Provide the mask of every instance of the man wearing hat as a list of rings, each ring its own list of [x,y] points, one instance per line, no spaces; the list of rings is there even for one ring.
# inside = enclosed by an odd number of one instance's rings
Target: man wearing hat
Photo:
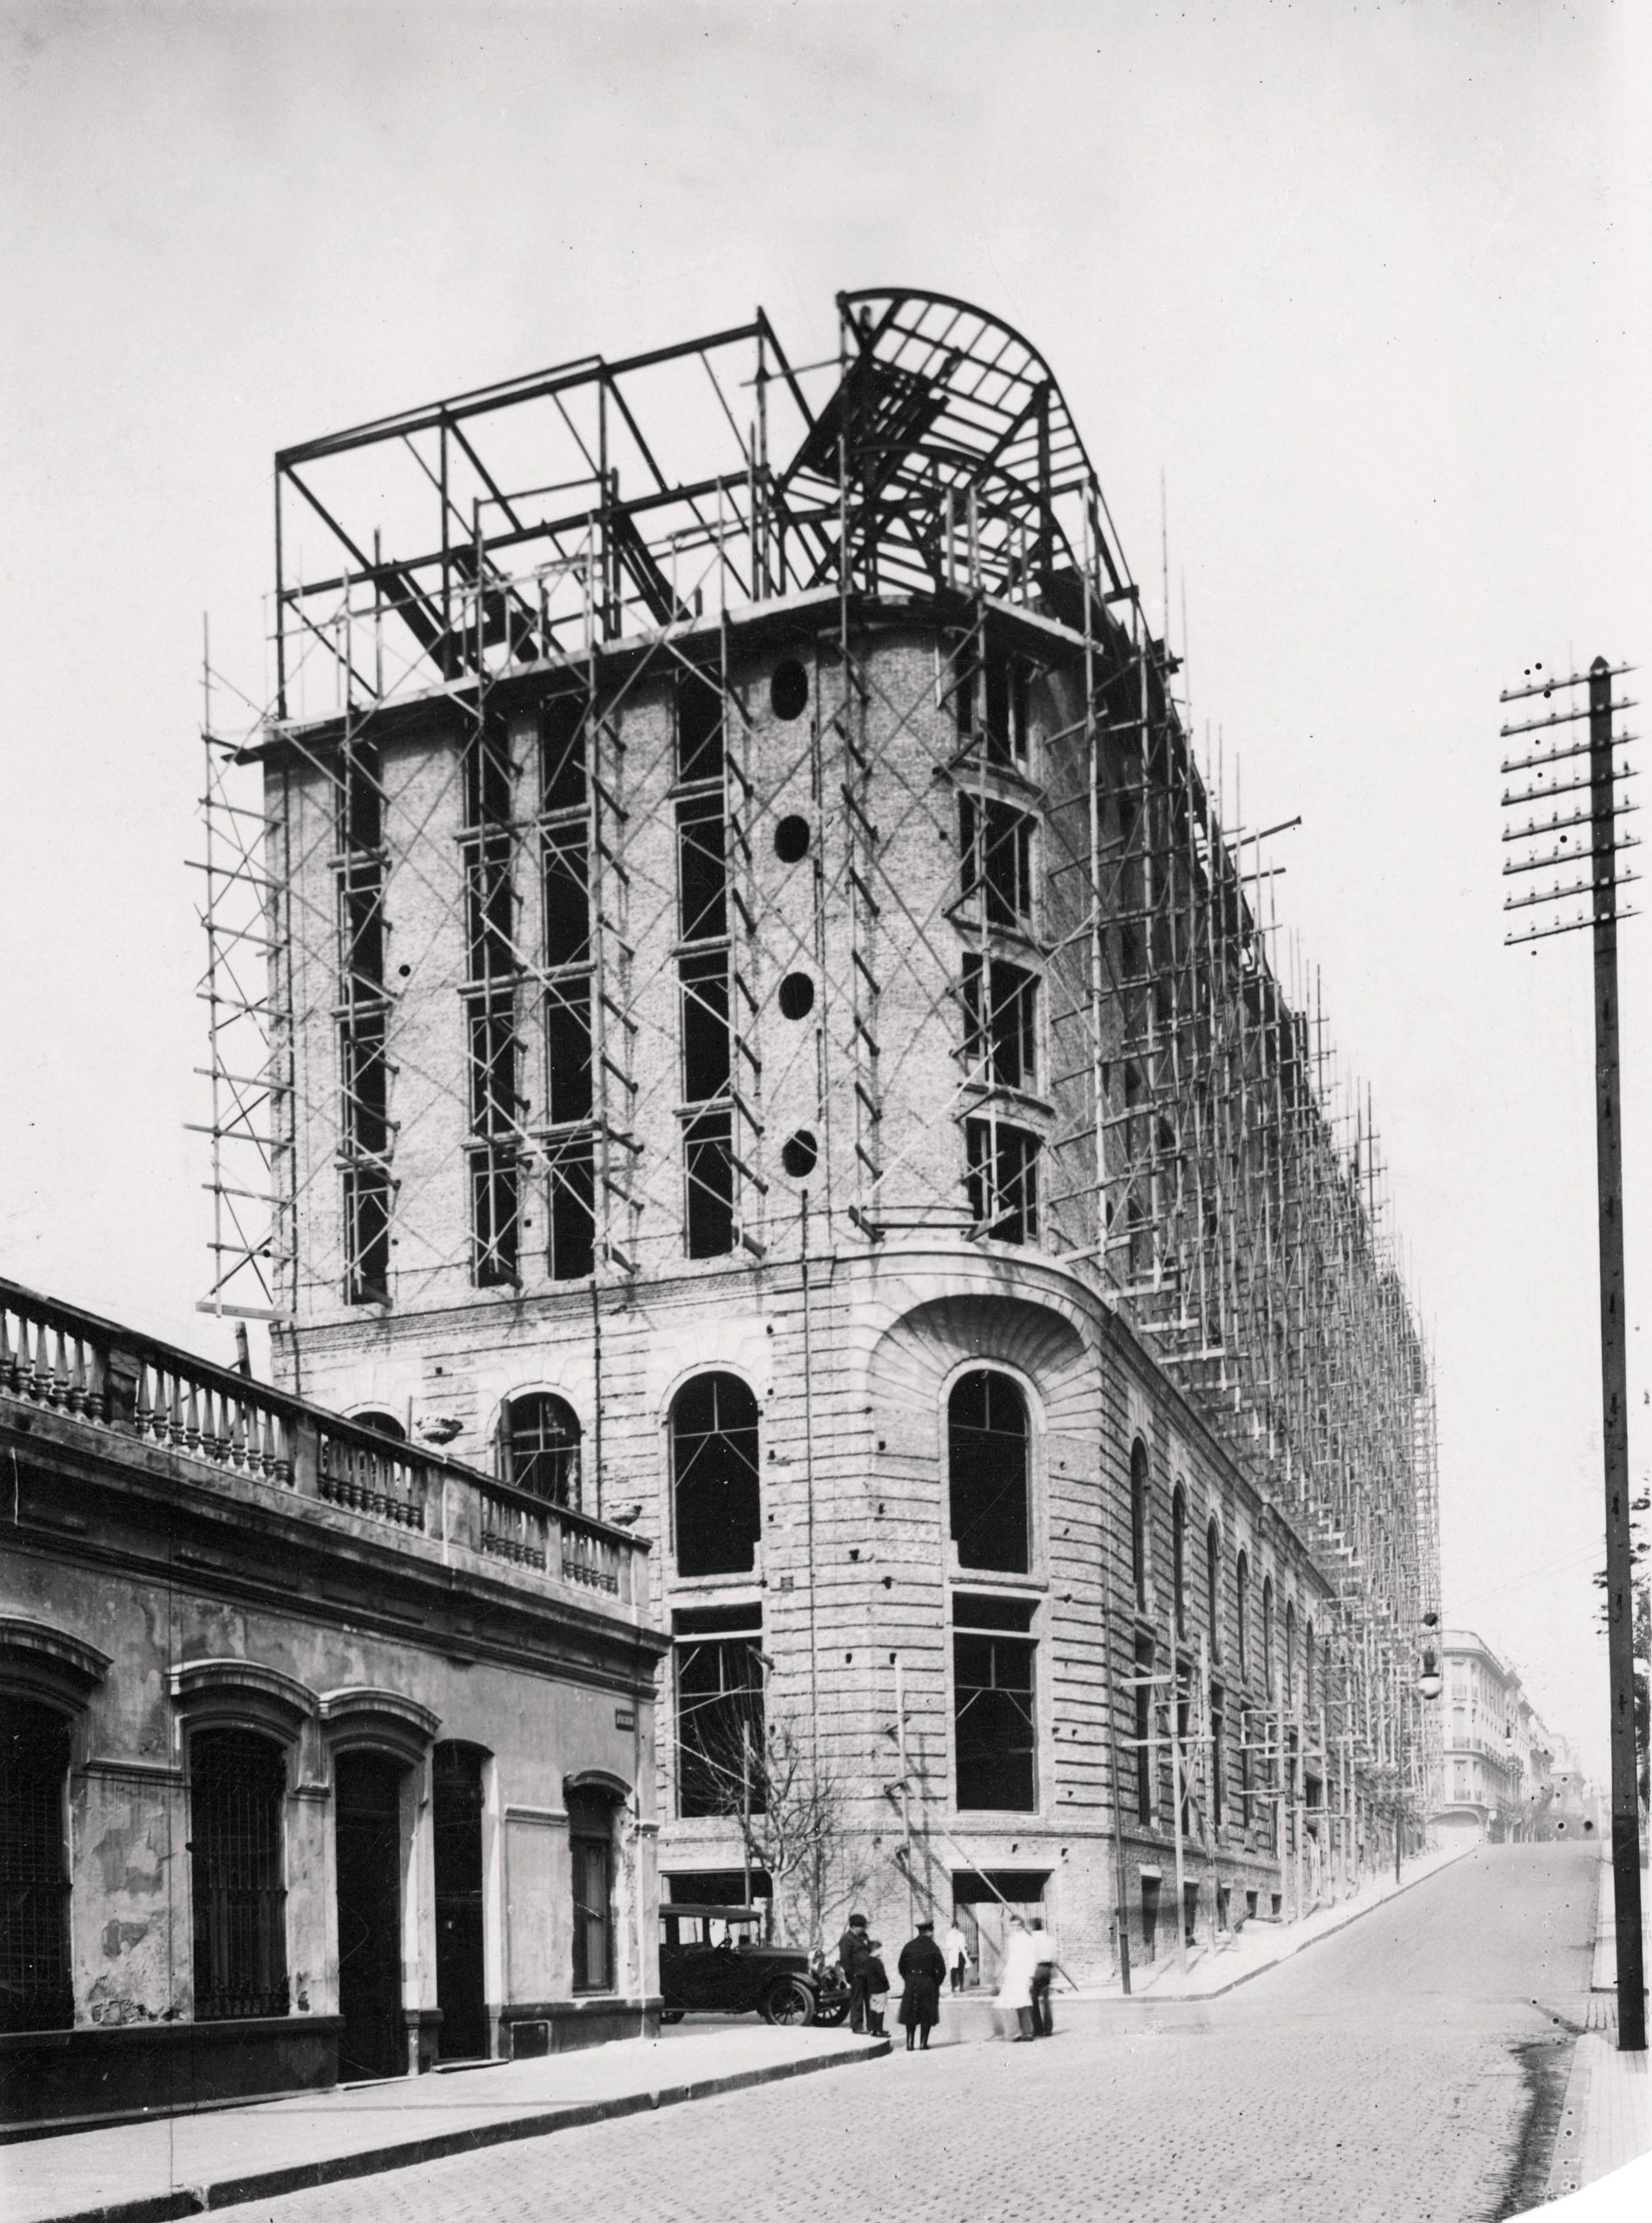
[[[849,2020],[852,2031],[865,2035],[869,2021],[868,2006],[867,1964],[871,1955],[867,1919],[863,1913],[852,1913],[837,1946],[837,1958],[850,1990]]]
[[[928,2050],[930,2033],[938,2022],[940,1994],[946,1979],[946,1963],[934,1936],[933,1921],[919,1921],[916,1936],[901,1949],[897,1966],[905,1985],[898,2017],[906,2033],[906,2050],[913,2050],[915,2038],[919,2049]]]

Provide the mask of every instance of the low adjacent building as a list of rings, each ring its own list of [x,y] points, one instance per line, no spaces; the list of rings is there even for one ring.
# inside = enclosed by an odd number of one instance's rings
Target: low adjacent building
[[[1445,1679],[1440,1761],[1431,1802],[1432,1830],[1444,1840],[1496,1843],[1533,1841],[1553,1835],[1555,1744],[1523,1688],[1519,1674],[1471,1631],[1447,1632],[1441,1651]]]
[[[535,2052],[656,2027],[653,1689],[661,1643],[647,1627],[646,1544],[536,1491],[531,1473],[497,1481],[365,1425],[0,1282],[0,1445],[6,1464],[0,1584],[0,1857],[6,1882],[0,1946],[0,2110],[10,2123],[144,2111],[425,2070],[444,2060]]]

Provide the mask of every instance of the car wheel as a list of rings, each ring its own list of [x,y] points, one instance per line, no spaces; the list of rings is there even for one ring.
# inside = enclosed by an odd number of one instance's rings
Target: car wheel
[[[846,1998],[816,2003],[813,2020],[817,2026],[831,2028],[839,2026],[846,2020],[850,2005]]]
[[[677,2009],[661,2009],[660,2019],[662,2025],[675,2025],[683,2020],[686,2010]]]
[[[785,1978],[773,1986],[761,2002],[760,2013],[768,2023],[781,2027],[796,2028],[809,2024],[814,2018],[816,1999],[811,1987],[798,1978]]]

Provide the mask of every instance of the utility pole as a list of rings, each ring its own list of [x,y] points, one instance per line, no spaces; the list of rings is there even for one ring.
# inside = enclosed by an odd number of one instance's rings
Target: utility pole
[[[1549,841],[1543,854],[1512,854],[1504,867],[1504,875],[1590,861],[1589,876],[1546,892],[1505,899],[1505,911],[1589,896],[1589,908],[1579,915],[1507,935],[1510,946],[1591,926],[1593,935],[1598,1232],[1614,1888],[1619,2051],[1645,2051],[1645,1990],[1633,1678],[1633,1600],[1628,1447],[1621,1112],[1619,1080],[1617,926],[1617,891],[1639,875],[1617,869],[1617,856],[1639,843],[1616,825],[1636,806],[1618,799],[1618,782],[1634,775],[1616,756],[1633,736],[1614,739],[1614,714],[1634,705],[1613,700],[1612,681],[1630,669],[1596,656],[1587,673],[1504,692],[1504,703],[1540,697],[1575,703],[1572,689],[1587,687],[1586,704],[1502,728],[1503,737],[1552,733],[1560,744],[1548,752],[1504,762],[1503,773],[1536,773],[1529,789],[1504,795],[1505,807],[1588,793],[1587,808],[1569,803],[1550,815],[1504,831],[1504,843]],[[1580,742],[1563,730],[1587,719],[1588,741]],[[1565,829],[1589,828],[1587,851]],[[1587,756],[1587,777],[1576,761]]]

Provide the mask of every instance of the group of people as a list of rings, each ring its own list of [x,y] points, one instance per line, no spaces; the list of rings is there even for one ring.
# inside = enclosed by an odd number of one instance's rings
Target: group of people
[[[950,1979],[952,1991],[962,1990],[969,1955],[968,1942],[955,1923],[946,1935],[944,1951],[935,1940],[933,1921],[919,1921],[915,1936],[901,1949],[896,1966],[904,1988],[898,2017],[905,2033],[905,2050],[928,2050],[930,2034],[938,2022],[941,1993]],[[995,2008],[1017,2018],[1012,2042],[1054,2035],[1049,1991],[1055,1966],[1053,1943],[1037,1915],[1029,1922],[1012,1915]],[[871,1936],[866,1916],[852,1913],[838,1946],[838,1963],[849,1987],[850,2027],[856,2033],[883,2035],[890,1983],[879,1940]]]

